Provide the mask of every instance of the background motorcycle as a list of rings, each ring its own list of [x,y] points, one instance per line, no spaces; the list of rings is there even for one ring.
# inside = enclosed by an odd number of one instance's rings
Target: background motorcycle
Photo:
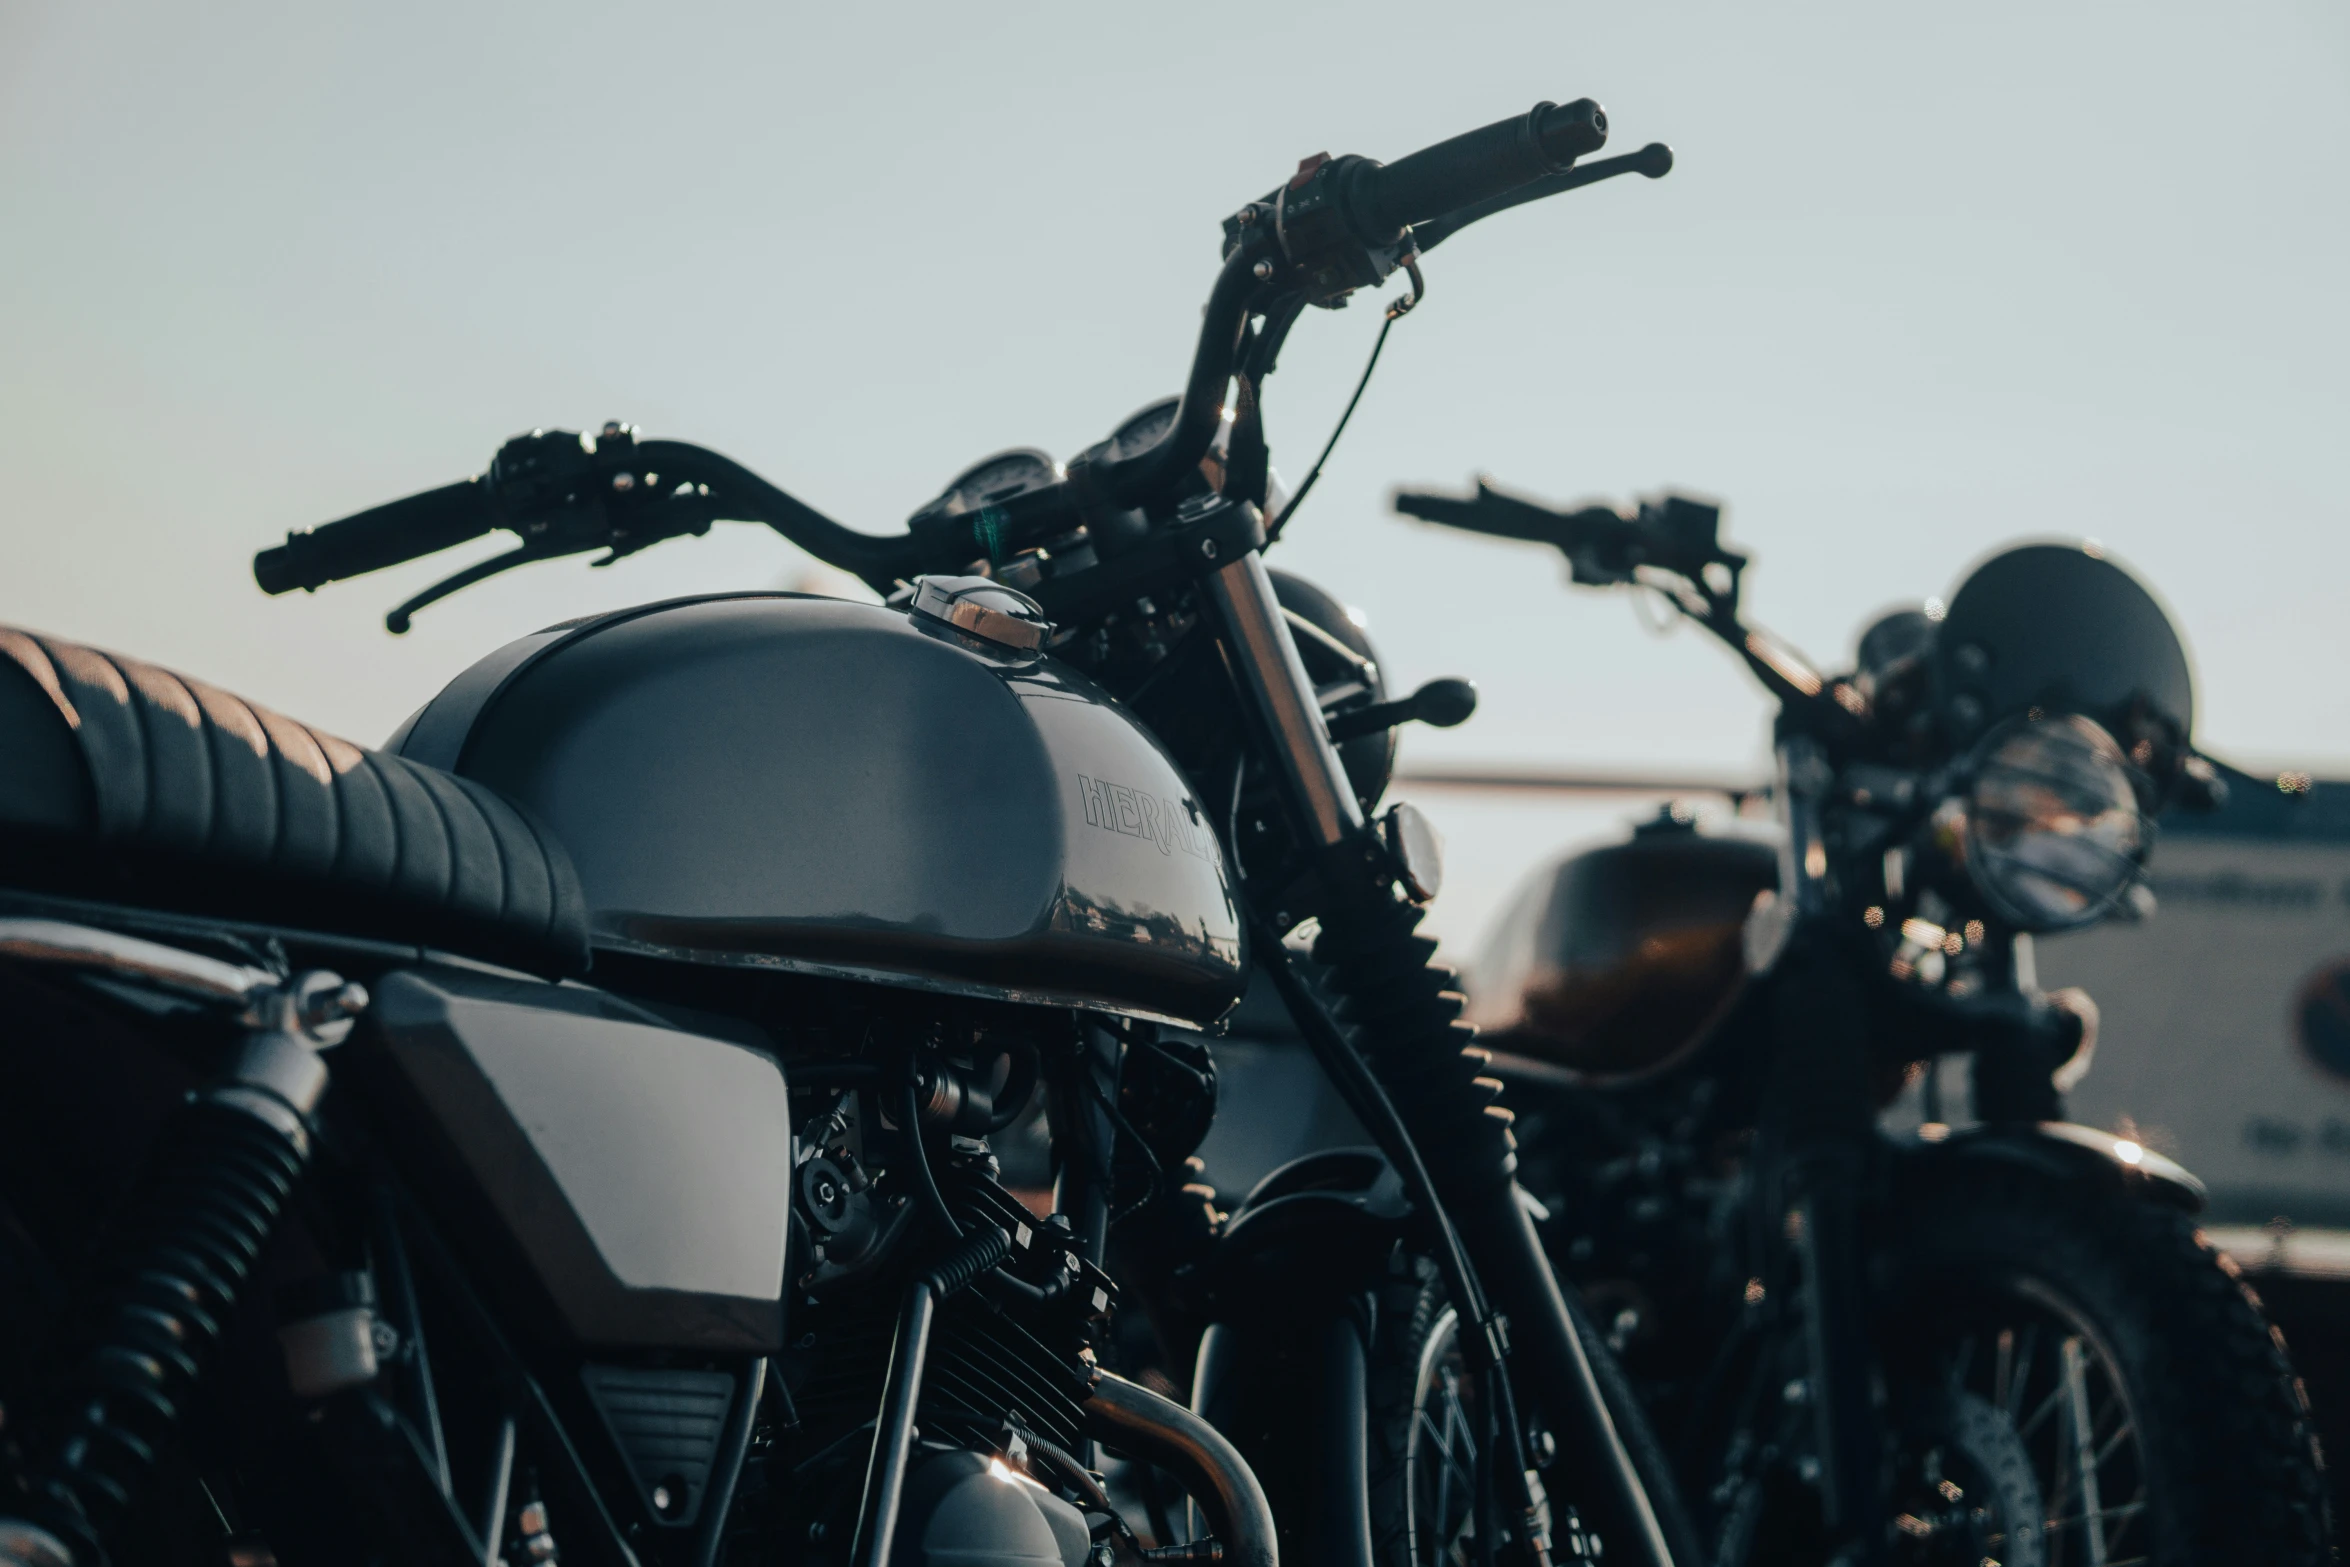
[[[1459,688],[1389,703],[1361,655],[1285,609],[1259,554],[1296,505],[1273,491],[1257,395],[1297,317],[1406,267],[1469,220],[1617,172],[1663,173],[1664,149],[1577,169],[1606,126],[1586,101],[1534,110],[1397,162],[1319,158],[1233,218],[1187,386],[1064,467],[1023,450],[968,470],[894,538],[851,533],[718,454],[622,428],[519,436],[482,476],[297,535],[255,561],[265,589],[311,588],[509,528],[522,543],[395,610],[390,622],[499,569],[597,547],[611,560],[726,517],[759,520],[890,594],[889,608],[757,592],[670,602],[547,629],[468,669],[373,755],[144,664],[13,631],[0,640],[7,783],[6,1309],[0,1562],[47,1567],[125,1557],[639,1562],[972,1560],[1134,1562],[1141,1541],[1086,1463],[1093,1438],[1170,1475],[1210,1529],[1171,1558],[1272,1564],[1283,1541],[1330,1560],[1411,1560],[1413,1532],[1374,1545],[1367,1447],[1373,1326],[1349,1295],[1313,1294],[1327,1360],[1250,1440],[1327,1435],[1324,1468],[1274,1474],[1279,1524],[1247,1463],[1205,1420],[1116,1376],[1107,1232],[1197,1141],[1213,1099],[1208,1060],[1157,1040],[1161,1023],[1210,1024],[1238,995],[1249,945],[1284,977],[1283,933],[1310,915],[1371,1066],[1302,994],[1301,1017],[1389,1161],[1387,1200],[1361,1203],[1352,1260],[1442,1286],[1482,1454],[1427,1550],[1546,1562],[1554,1523],[1531,1457],[1556,1435],[1566,1492],[1597,1514],[1616,1558],[1668,1560],[1657,1515],[1628,1459],[1512,1182],[1508,1131],[1416,921],[1434,870],[1407,812],[1370,820],[1395,723],[1466,715]],[[1152,1314],[1179,1350],[1258,1281],[1295,1279],[1198,1203],[1167,1193],[1166,1258],[1200,1291]],[[1056,1178],[1049,1221],[1013,1200],[989,1144],[1042,1084]],[[1323,706],[1298,642],[1350,670]],[[1571,1509],[1556,1515],[1562,1554],[1596,1553]],[[1443,1149],[1443,1196],[1417,1149]]]
[[[2031,937],[2132,913],[2159,805],[2210,794],[2216,776],[2189,748],[2193,703],[2186,655],[2162,610],[2132,578],[2087,546],[2015,547],[1977,566],[1947,607],[1887,615],[1863,636],[1854,673],[1826,677],[1738,614],[1742,556],[1717,542],[1718,508],[1676,497],[1638,509],[1551,510],[1481,487],[1472,498],[1400,495],[1399,510],[1453,527],[1558,546],[1578,584],[1648,586],[1737,651],[1776,699],[1778,841],[1702,832],[1680,811],[1531,880],[1476,973],[1476,1013],[1525,1087],[1534,1189],[1559,1195],[1552,1241],[1615,1330],[1713,1524],[1715,1561],[2298,1562],[2330,1558],[2315,1434],[2290,1366],[2256,1299],[2194,1227],[2200,1183],[2140,1142],[2063,1122],[2063,1094],[2088,1067],[2097,1013],[2086,997],[2036,988]],[[1941,1058],[1970,1064],[1974,1125],[1953,1128],[1941,1105]],[[1907,1083],[1920,1087],[1925,1124],[1912,1135],[1880,1135],[1878,1112]]]

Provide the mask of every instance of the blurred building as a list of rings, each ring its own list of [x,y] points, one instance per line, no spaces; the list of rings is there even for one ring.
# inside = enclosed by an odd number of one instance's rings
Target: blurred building
[[[2210,1219],[2220,1228],[2267,1227],[2299,1264],[2334,1262],[2350,1277],[2350,782],[2317,781],[2295,773],[2268,780],[2231,772],[2229,801],[2215,814],[2165,818],[2153,862],[2154,916],[2040,942],[2039,973],[2044,986],[2081,985],[2100,1003],[2103,1029],[2092,1071],[2071,1099],[2074,1119],[2132,1133],[2196,1171],[2211,1187]],[[2343,1231],[2338,1257],[2332,1242],[2299,1231]]]

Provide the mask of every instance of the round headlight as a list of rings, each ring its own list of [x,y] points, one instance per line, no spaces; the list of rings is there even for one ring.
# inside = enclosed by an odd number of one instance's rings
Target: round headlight
[[[2058,931],[2090,924],[2109,912],[2137,878],[2151,838],[2124,755],[2107,731],[2086,717],[2069,715],[2010,723],[1986,738],[1972,793],[1966,833],[1966,866],[1976,886],[1998,914],[2026,931]]]

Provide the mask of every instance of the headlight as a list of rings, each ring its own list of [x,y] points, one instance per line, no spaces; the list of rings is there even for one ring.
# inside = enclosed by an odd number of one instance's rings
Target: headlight
[[[2027,931],[2057,931],[2089,925],[2109,912],[2139,874],[2151,834],[2137,801],[2127,761],[2114,739],[2098,723],[2069,715],[2010,723],[1986,738],[1972,794],[1965,840],[1965,862],[1974,883],[1997,913]]]

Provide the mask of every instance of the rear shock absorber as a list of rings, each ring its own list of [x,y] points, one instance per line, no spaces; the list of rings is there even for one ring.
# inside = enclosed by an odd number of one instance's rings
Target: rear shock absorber
[[[106,1543],[142,1498],[312,1155],[310,1119],[328,1083],[320,1051],[366,1003],[364,991],[331,975],[312,973],[248,998],[250,1031],[227,1074],[193,1095],[161,1132],[103,1252],[94,1295],[69,1312],[68,1327],[78,1342],[63,1380],[63,1399],[30,1452],[22,1491],[13,1506],[0,1502],[0,1567],[99,1567]]]

